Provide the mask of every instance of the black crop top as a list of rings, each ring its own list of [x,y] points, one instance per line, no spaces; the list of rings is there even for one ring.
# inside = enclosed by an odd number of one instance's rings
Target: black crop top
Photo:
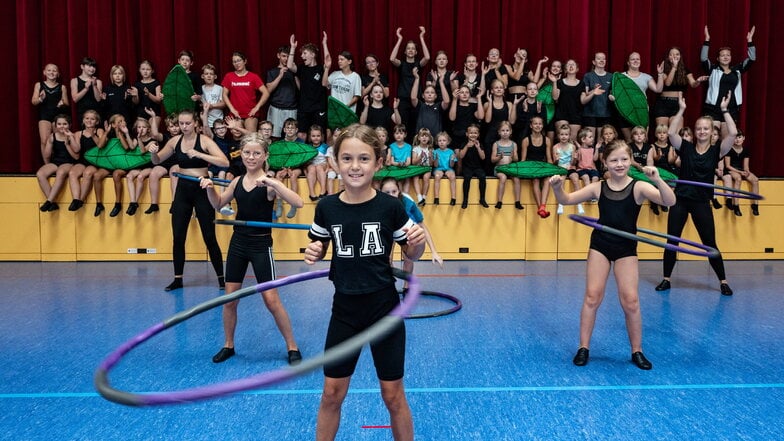
[[[209,163],[202,159],[194,157],[192,158],[182,152],[181,147],[182,137],[181,135],[175,146],[175,151],[176,163],[183,169],[187,169],[204,168],[208,167]],[[197,135],[194,150],[201,153],[206,153],[201,147],[200,143],[201,135]]]

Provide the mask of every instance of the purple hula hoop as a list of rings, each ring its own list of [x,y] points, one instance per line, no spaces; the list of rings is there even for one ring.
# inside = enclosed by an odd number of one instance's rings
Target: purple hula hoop
[[[732,198],[756,200],[761,200],[765,198],[762,195],[739,189],[708,183],[688,180],[674,179],[666,182],[686,185],[690,185],[707,188],[712,188],[723,192],[714,193],[715,196],[724,196]]]
[[[366,343],[384,336],[402,323],[404,317],[408,315],[418,300],[421,292],[420,284],[415,276],[393,268],[394,277],[408,279],[409,293],[397,307],[371,327],[314,358],[303,360],[300,364],[279,369],[237,380],[177,391],[144,393],[137,394],[118,390],[109,385],[108,373],[130,350],[153,337],[160,332],[207,310],[252,294],[287,285],[327,276],[330,269],[324,269],[295,275],[245,288],[229,294],[212,299],[181,312],[149,328],[121,345],[101,362],[95,373],[94,382],[96,389],[105,399],[120,404],[137,407],[181,403],[207,399],[257,388],[281,382],[316,369],[325,364],[338,361],[358,350]]]
[[[641,242],[674,251],[703,257],[714,258],[719,256],[720,252],[715,248],[696,242],[686,239],[642,228],[636,228],[640,232],[664,238],[670,241],[687,244],[697,249],[683,247],[666,242],[657,241],[624,231],[603,225],[598,223],[598,219],[582,215],[570,214],[569,217],[572,220],[595,229],[620,236],[627,239]]]

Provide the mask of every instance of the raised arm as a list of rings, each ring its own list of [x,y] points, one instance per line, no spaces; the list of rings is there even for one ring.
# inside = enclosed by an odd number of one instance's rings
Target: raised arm
[[[398,67],[401,65],[401,61],[398,58],[398,53],[403,40],[402,33],[402,28],[398,27],[396,31],[397,40],[395,45],[393,48],[389,58],[390,62],[393,66]]]
[[[422,48],[423,56],[419,63],[421,67],[426,66],[430,60],[431,56],[427,45],[424,37],[426,32],[425,26],[419,26],[420,34],[420,41]]]
[[[287,67],[289,71],[296,74],[297,68],[295,57],[296,54],[297,42],[294,34],[291,34],[290,39],[290,44],[289,55],[287,61]]]
[[[678,112],[674,115],[670,121],[668,132],[668,138],[670,143],[675,150],[679,150],[682,142],[682,138],[678,133],[679,127],[681,127],[684,113],[686,108],[686,103],[685,98],[681,96],[679,99],[679,108]]]

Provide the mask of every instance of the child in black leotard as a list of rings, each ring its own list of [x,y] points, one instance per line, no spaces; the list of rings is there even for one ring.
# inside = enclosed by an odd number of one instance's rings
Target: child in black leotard
[[[590,341],[599,307],[603,300],[610,270],[613,266],[621,305],[624,311],[632,354],[631,360],[639,368],[645,370],[651,369],[652,365],[642,353],[642,324],[638,290],[638,273],[637,242],[597,229],[592,234],[587,260],[585,296],[580,317],[580,345],[572,363],[583,367],[588,361]],[[598,198],[599,224],[634,234],[641,205],[646,199],[660,205],[669,206],[675,204],[675,193],[659,176],[656,167],[645,166],[642,171],[654,182],[655,186],[642,181],[634,181],[627,175],[632,163],[632,151],[624,141],[616,141],[606,148],[605,161],[609,174],[607,181],[594,182],[567,195],[563,189],[564,176],[557,175],[550,178],[554,194],[560,204],[575,204]]]

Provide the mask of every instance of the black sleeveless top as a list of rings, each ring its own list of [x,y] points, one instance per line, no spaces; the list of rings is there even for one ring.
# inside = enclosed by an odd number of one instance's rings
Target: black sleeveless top
[[[202,159],[194,157],[194,158],[189,157],[186,153],[183,153],[181,147],[182,139],[182,135],[180,135],[180,139],[176,142],[174,155],[176,158],[176,163],[183,169],[207,168],[210,164],[208,162]],[[201,135],[197,135],[195,144],[194,145],[194,150],[201,153],[206,153],[201,147],[200,143]]]
[[[529,142],[527,150],[526,159],[528,161],[537,161],[546,162],[546,142],[543,134],[542,136],[542,142],[540,145],[536,145],[533,143],[532,136],[529,134],[527,138]]]
[[[62,98],[62,84],[58,83],[53,87],[48,87],[45,82],[40,82],[40,90],[45,92],[45,96],[43,100],[39,105],[39,120],[52,121],[59,112],[59,108],[58,105]]]
[[[272,222],[273,201],[268,200],[268,187],[255,187],[250,191],[245,190],[243,183],[246,175],[241,175],[234,190],[233,195],[237,202],[237,207],[236,220]],[[268,246],[272,246],[271,228],[266,228],[250,227],[237,225],[233,227],[235,233],[252,236],[261,236],[269,240]]]
[[[98,102],[95,97],[93,92],[91,88],[76,104],[77,111],[80,121],[82,115],[88,110],[92,110],[99,111],[100,107]],[[76,92],[81,92],[86,86],[85,81],[79,77],[76,77],[77,81],[77,85],[78,91]]]
[[[53,164],[58,165],[68,164],[72,164],[78,161],[72,157],[68,151],[65,141],[61,141],[57,140],[55,136],[52,134],[53,139],[52,150],[50,159]]]
[[[626,187],[618,191],[612,190],[604,180],[601,184],[601,194],[598,202],[599,212],[598,223],[602,225],[633,234],[637,234],[637,221],[641,207],[635,202],[633,190],[637,180],[632,180]],[[637,241],[625,238],[596,229],[592,232],[591,239],[592,248],[597,241],[610,246],[622,248],[629,247],[636,249]]]

